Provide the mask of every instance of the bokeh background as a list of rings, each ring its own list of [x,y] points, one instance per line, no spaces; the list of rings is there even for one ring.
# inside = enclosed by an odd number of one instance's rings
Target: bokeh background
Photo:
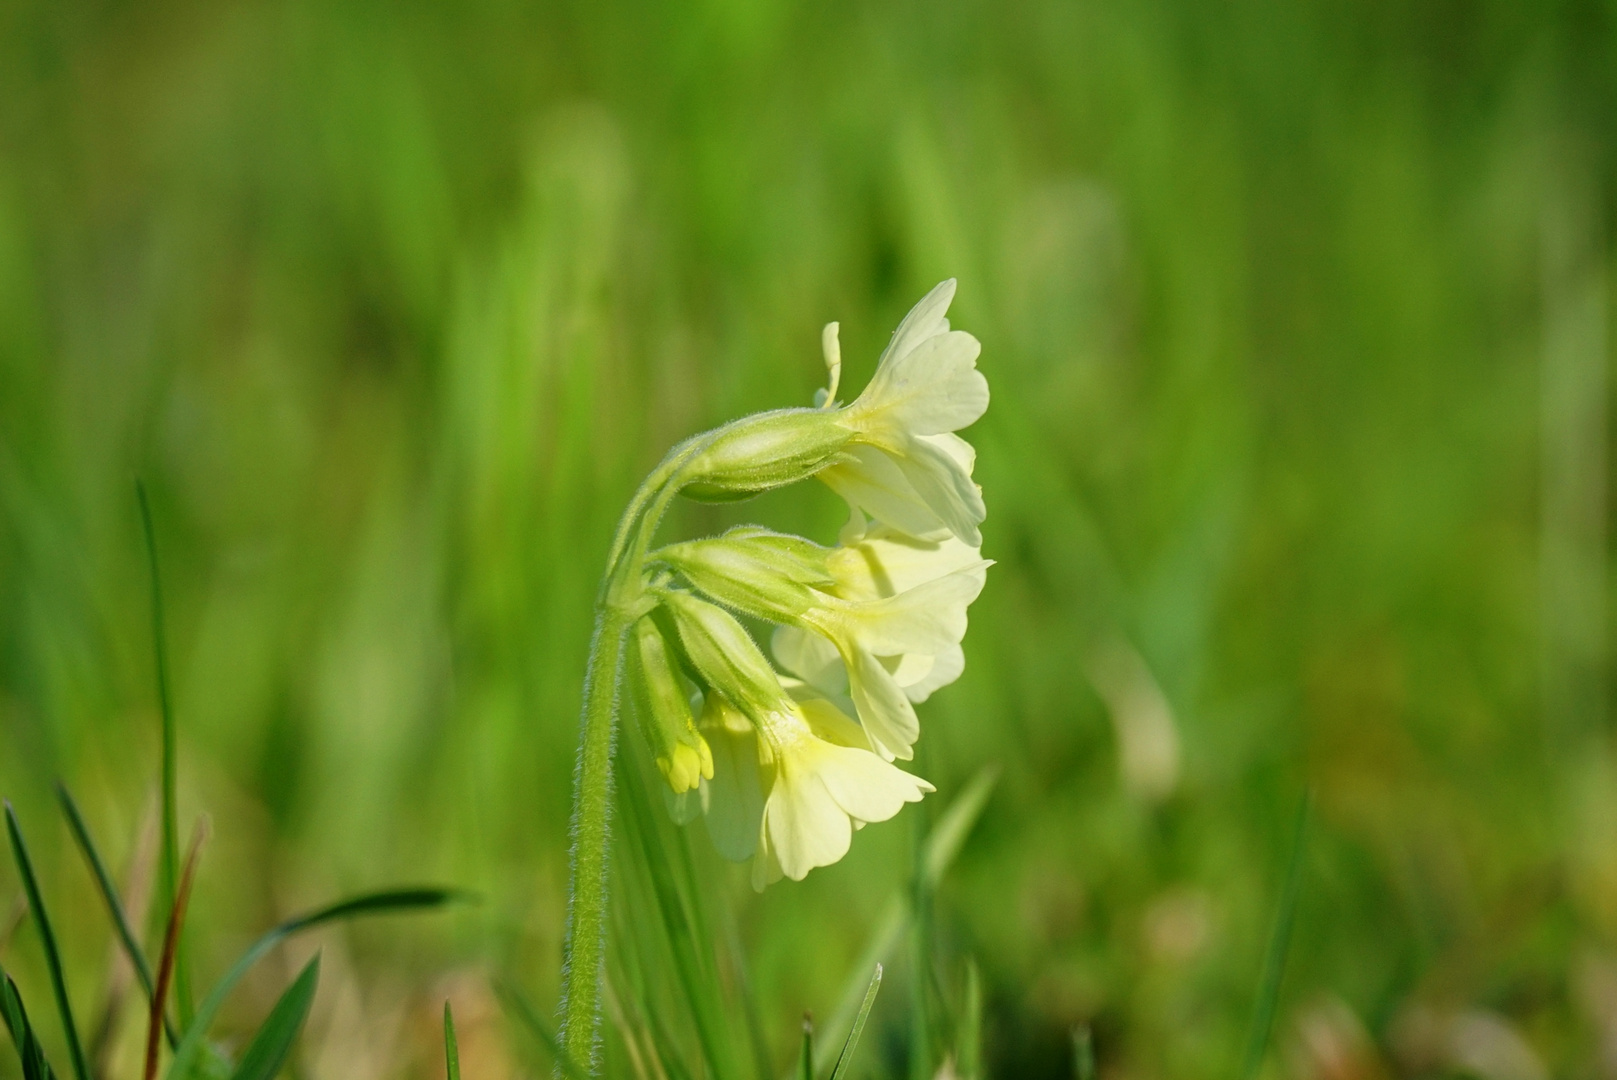
[[[942,277],[960,279],[954,322],[980,337],[994,405],[974,429],[994,571],[973,616],[965,678],[924,706],[921,768],[940,795],[859,837],[843,863],[754,897],[741,870],[699,859],[744,948],[776,1060],[790,1061],[802,1010],[831,1007],[886,900],[906,885],[916,835],[985,763],[1001,770],[993,797],[936,899],[938,992],[956,995],[966,957],[982,970],[993,1076],[1069,1076],[1068,1029],[1091,1022],[1107,1078],[1235,1075],[1299,802],[1316,793],[1294,940],[1266,1076],[1319,1080],[1464,1074],[1492,1080],[1617,1076],[1617,767],[1609,725],[1608,420],[1617,12],[1602,4],[1102,0],[864,4],[713,0],[679,4],[15,0],[0,7],[0,786],[29,828],[85,1009],[103,992],[106,922],[51,802],[53,777],[72,784],[120,875],[150,846],[158,750],[149,595],[133,482],[153,494],[181,741],[181,820],[210,812],[215,830],[193,907],[195,965],[204,983],[271,920],[342,891],[431,879],[479,889],[477,908],[325,934],[251,984],[230,1015],[246,1024],[315,944],[326,969],[299,1076],[434,1076],[439,1003],[456,1000],[469,1076],[530,1071],[487,990],[488,972],[510,972],[548,1008],[559,973],[570,777],[592,596],[616,513],[671,442],[747,411],[806,402],[823,380],[818,329],[837,318],[854,389],[907,307]],[[730,509],[683,507],[671,532],[757,520],[831,540],[841,515],[829,493],[805,487]],[[865,1046],[871,1075],[903,1075],[906,968],[898,962]],[[0,956],[48,1011],[34,944],[19,932]],[[0,866],[0,933],[19,886]]]

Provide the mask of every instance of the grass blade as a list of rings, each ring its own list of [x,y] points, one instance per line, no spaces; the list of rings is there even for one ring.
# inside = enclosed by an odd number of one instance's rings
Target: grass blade
[[[455,1032],[450,1004],[446,999],[443,1016],[446,1068],[447,1080],[460,1080],[460,1067],[458,1053],[458,1045]]]
[[[967,958],[965,974],[965,982],[960,1020],[957,1026],[955,1056],[957,1072],[961,1080],[980,1080],[982,1069],[981,1057],[982,1039],[983,1007],[980,971],[974,959]]]
[[[813,1025],[811,1015],[805,1012],[802,1027],[802,1037],[798,1073],[798,1080],[814,1080],[814,1068],[813,1064],[814,1050]]]
[[[1261,1066],[1272,1027],[1291,939],[1301,881],[1301,870],[1313,795],[1310,791],[1305,793],[1298,815],[1287,874],[1283,885],[1270,942],[1265,957],[1242,1076],[1246,1080],[1254,1080]]]
[[[177,728],[172,709],[166,649],[165,614],[154,527],[148,495],[143,482],[136,479],[136,491],[147,555],[152,598],[152,627],[156,679],[161,726],[162,884],[161,902],[165,910],[171,910],[176,896],[178,867],[177,780]],[[192,1000],[187,960],[181,947],[178,956],[179,973],[177,985],[181,1025],[189,1025],[192,1018]]]
[[[154,995],[154,982],[149,963],[133,931],[116,887],[96,847],[75,801],[66,787],[60,782],[56,785],[58,797],[77,845],[89,864],[125,952],[150,1003]],[[164,1031],[171,1049],[177,1044],[178,1035],[164,1010]]]
[[[11,1036],[18,1055],[24,1080],[55,1080],[55,1074],[45,1058],[40,1044],[28,1018],[15,983],[4,970],[0,967],[0,1014]]]
[[[573,1080],[589,1080],[588,1074],[567,1055],[556,1035],[521,993],[510,983],[501,980],[495,982],[494,989],[508,1015],[515,1019],[546,1048],[552,1059],[565,1074]]]
[[[724,1021],[724,1004],[711,968],[699,951],[697,937],[667,857],[666,845],[653,833],[659,822],[649,804],[644,784],[621,751],[615,762],[618,768],[617,787],[624,803],[627,832],[636,839],[652,884],[654,897],[675,963],[675,972],[694,1020],[702,1052],[713,1075],[721,1080],[735,1076],[736,1070],[727,1051],[730,1045]]]
[[[72,1013],[57,943],[47,915],[28,853],[13,807],[7,800],[4,806],[11,847],[44,949],[56,1002],[63,1026],[76,1080],[91,1080],[87,1063]]]
[[[879,990],[883,974],[882,964],[877,963],[875,969],[849,1034],[843,1045],[829,1080],[842,1080],[850,1067],[853,1055],[856,1050]]]
[[[953,861],[986,805],[998,778],[998,768],[990,764],[979,771],[939,818],[927,836],[920,861],[923,881],[935,888]],[[860,1006],[866,985],[863,972],[887,961],[903,936],[911,916],[910,895],[915,885],[912,881],[899,895],[892,898],[876,921],[877,928],[855,967],[830,1023],[822,1026],[821,1055],[827,1055],[838,1034],[847,1030]],[[829,1061],[816,1061],[816,1068],[823,1068]]]
[[[207,1031],[231,991],[248,970],[272,948],[288,936],[330,922],[358,916],[437,907],[458,899],[467,899],[469,895],[457,890],[438,888],[412,888],[386,891],[354,897],[284,922],[260,937],[238,960],[201,1003],[192,1022],[186,1028],[166,1074],[169,1080],[187,1080],[203,1048]]]
[[[143,1077],[147,1080],[155,1080],[156,1076],[165,1000],[176,964],[185,915],[200,856],[202,846],[207,834],[207,818],[202,818],[198,823],[194,832],[186,862],[169,915],[154,991],[150,1004],[147,1049]]]
[[[1074,1028],[1072,1034],[1074,1053],[1074,1072],[1075,1080],[1096,1080],[1096,1068],[1092,1032],[1088,1025],[1084,1024]]]
[[[280,1070],[305,1022],[314,998],[318,982],[320,959],[318,953],[304,968],[298,977],[283,993],[243,1054],[230,1080],[272,1080]],[[458,1080],[458,1066],[451,1071],[450,1080]],[[453,1032],[451,1028],[448,1033],[452,1043]]]

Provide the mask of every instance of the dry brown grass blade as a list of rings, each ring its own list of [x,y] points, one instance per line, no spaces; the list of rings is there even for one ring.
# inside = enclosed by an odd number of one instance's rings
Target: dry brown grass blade
[[[148,1036],[144,1075],[144,1080],[155,1080],[163,1028],[163,1008],[174,971],[177,952],[190,892],[199,860],[201,849],[209,830],[208,819],[204,816],[198,822],[194,831],[167,925],[156,983],[149,1015]]]

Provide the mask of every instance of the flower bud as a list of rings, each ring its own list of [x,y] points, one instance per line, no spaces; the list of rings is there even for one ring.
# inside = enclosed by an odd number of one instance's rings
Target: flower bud
[[[761,492],[809,478],[833,462],[852,437],[852,431],[836,421],[833,411],[797,408],[772,411],[745,417],[720,429],[705,448],[686,465],[682,494],[697,500],[718,502],[743,500]]]
[[[774,621],[790,620],[821,601],[813,588],[831,588],[834,583],[827,564],[828,550],[805,539],[752,526],[740,526],[718,537],[670,545],[657,552],[655,558],[681,573],[694,587],[717,601],[756,617]]]
[[[696,788],[702,778],[713,778],[713,763],[710,748],[693,723],[689,698],[680,682],[668,645],[650,616],[638,619],[631,630],[627,650],[629,686],[645,737],[650,745],[659,768],[675,794]]]
[[[724,695],[734,706],[755,721],[791,707],[791,702],[772,667],[746,629],[728,611],[685,592],[664,589],[660,597],[675,626],[686,655],[701,677],[710,687]]]

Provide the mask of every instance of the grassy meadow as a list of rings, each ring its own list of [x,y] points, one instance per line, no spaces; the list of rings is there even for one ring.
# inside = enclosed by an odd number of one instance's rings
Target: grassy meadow
[[[845,860],[758,893],[697,827],[673,826],[628,725],[615,837],[604,1073],[650,1080],[795,1076],[805,1010],[831,1032],[882,960],[886,975],[848,1077],[1073,1077],[1075,1030],[1089,1031],[1103,1080],[1617,1077],[1617,752],[1610,731],[1609,271],[1617,157],[1617,12],[1588,4],[1104,0],[793,5],[780,0],[619,3],[15,0],[0,6],[0,786],[25,834],[97,1080],[141,1075],[146,1010],[53,786],[70,788],[149,954],[163,941],[161,731],[150,570],[135,482],[149,493],[177,753],[177,844],[209,815],[176,974],[198,1001],[262,931],[337,898],[406,885],[466,889],[474,901],[315,928],[266,955],[225,1002],[210,1036],[234,1056],[317,951],[320,982],[285,1074],[304,1078],[443,1077],[442,1005],[449,1000],[467,1080],[547,1075],[563,948],[571,788],[593,602],[618,513],[674,442],[748,412],[807,403],[824,380],[820,327],[839,319],[847,386],[862,387],[899,318],[938,280],[960,279],[952,322],[979,337],[993,405],[973,428],[990,580],[972,612],[965,676],[924,704],[915,768],[938,793],[857,835]],[[59,1077],[74,1073],[18,868],[0,858],[0,952]],[[665,533],[688,537],[753,520],[832,543],[845,513],[831,492],[808,484],[729,506],[677,504]],[[1296,896],[1282,979],[1262,976],[1289,872]],[[1274,991],[1272,1036],[1250,1051],[1263,985]],[[1301,854],[1290,855],[1306,791],[1313,801]],[[0,1079],[25,1075],[0,1044]]]

